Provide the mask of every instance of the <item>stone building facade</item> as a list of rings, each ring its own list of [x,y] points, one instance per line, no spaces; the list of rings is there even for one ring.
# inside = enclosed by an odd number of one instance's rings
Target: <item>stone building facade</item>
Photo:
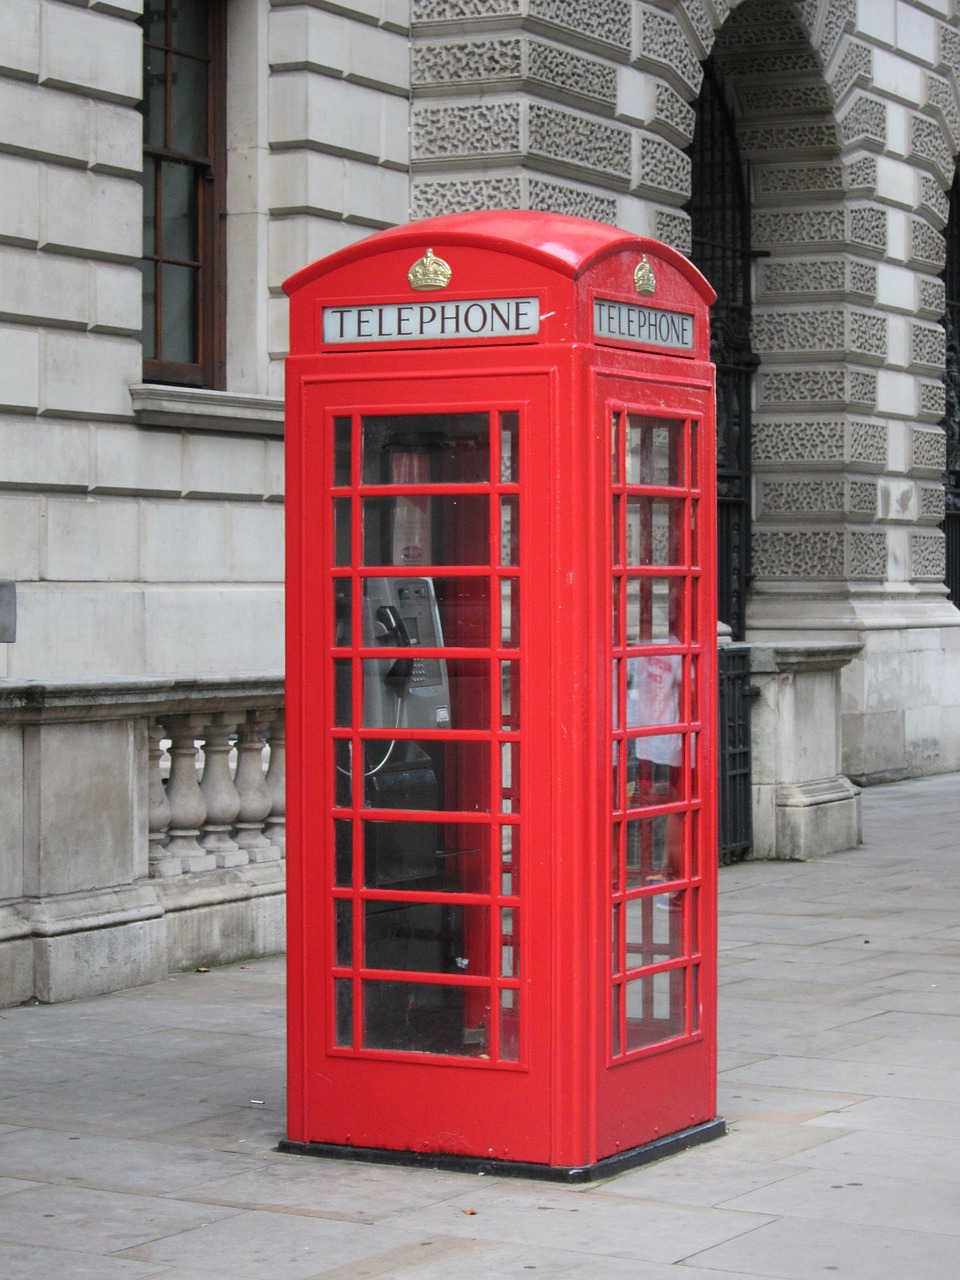
[[[377,228],[453,209],[516,206],[580,214],[691,250],[692,143],[707,60],[734,124],[752,221],[752,567],[745,626],[766,681],[755,746],[758,814],[766,805],[851,812],[853,792],[842,773],[866,781],[960,768],[960,617],[943,587],[944,235],[960,137],[960,14],[953,0],[212,0],[112,0],[5,0],[0,17],[0,577],[17,583],[17,640],[0,648],[0,998],[56,998],[158,975],[172,966],[272,949],[282,937],[283,358],[287,347],[285,277]],[[188,82],[209,110],[209,152],[167,189],[199,100],[177,100]],[[225,758],[236,733],[252,770],[234,777]],[[168,787],[159,784],[160,743],[173,743]],[[206,743],[202,793],[193,775],[195,743]],[[183,323],[197,327],[196,349],[175,350]]]

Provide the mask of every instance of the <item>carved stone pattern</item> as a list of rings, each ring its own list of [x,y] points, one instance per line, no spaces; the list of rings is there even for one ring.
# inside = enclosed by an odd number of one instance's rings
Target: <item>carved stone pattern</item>
[[[931,74],[927,74],[927,102],[940,112],[951,133],[951,140],[955,146],[960,140],[960,111],[954,91],[947,80]]]
[[[939,124],[915,113],[911,118],[910,142],[912,155],[933,164],[945,179],[952,178],[954,167],[953,157],[948,143]]]
[[[717,21],[717,27],[721,27],[730,16],[731,10],[728,0],[710,0],[715,17]]]
[[[831,122],[788,122],[783,124],[744,127],[740,132],[741,149],[745,155],[755,156],[766,153],[791,154],[810,152],[834,151],[838,143],[836,126]]]
[[[656,212],[656,237],[665,243],[685,254],[689,255],[692,247],[692,234],[689,216],[685,214],[658,208]]]
[[[454,21],[469,18],[518,14],[522,11],[522,0],[413,0],[412,19],[413,23],[424,22]]]
[[[867,46],[851,40],[847,45],[832,82],[836,100],[840,100],[853,83],[860,79],[868,82],[872,81],[873,75],[872,50]]]
[[[920,386],[920,413],[927,416],[939,418],[943,416],[946,410],[946,389],[942,381],[921,381]]]
[[[612,225],[617,222],[617,201],[615,197],[610,197],[591,191],[536,179],[529,182],[529,208],[533,210],[558,213],[582,217]]]
[[[844,540],[841,531],[802,530],[768,531],[755,533],[753,544],[753,567],[755,576],[771,578],[842,578],[844,563]]]
[[[813,52],[808,49],[784,52],[761,51],[756,53],[734,54],[723,52],[721,60],[722,70],[727,75],[732,76],[743,75],[773,77],[819,71],[819,65]]]
[[[877,281],[877,267],[872,263],[848,260],[849,282],[849,291],[871,297],[876,297]]]
[[[522,195],[520,179],[511,177],[485,179],[416,183],[413,189],[413,209],[415,218],[423,218],[445,213],[476,209],[516,208],[522,206]]]
[[[920,514],[921,518],[939,522],[943,519],[945,512],[945,492],[942,484],[936,485],[919,485],[920,503]]]
[[[878,486],[876,480],[851,480],[847,486],[847,510],[853,514],[860,514],[875,515],[877,508],[877,490]]]
[[[798,7],[800,11],[801,20],[804,28],[807,33],[812,33],[815,29],[817,17],[820,5],[820,0],[799,0]]]
[[[521,77],[523,73],[523,42],[518,38],[509,39],[473,41],[454,44],[416,45],[412,51],[411,72],[412,82],[416,85],[482,81]]]
[[[930,533],[914,532],[911,536],[911,579],[943,581],[945,574],[945,540],[940,533]]]
[[[850,314],[850,344],[852,349],[859,353],[885,358],[888,350],[888,330],[886,318],[876,314],[855,311]]]
[[[664,140],[647,135],[641,138],[638,181],[641,185],[654,190],[669,192],[689,198],[691,186],[691,157]]]
[[[887,240],[887,218],[885,210],[865,207],[855,207],[850,210],[850,239],[858,244],[885,252]]]
[[[631,36],[631,0],[578,0],[575,5],[566,0],[529,0],[529,15],[629,52]]]
[[[877,378],[875,374],[861,371],[851,371],[849,382],[849,392],[850,400],[857,404],[873,406],[876,402],[877,388]]]
[[[920,173],[920,206],[928,211],[932,216],[932,220],[941,227],[946,225],[949,215],[949,197],[935,178],[929,174]]]
[[[629,178],[631,163],[631,138],[628,128],[608,124],[564,110],[531,102],[529,109],[529,134],[531,151],[619,177]]]
[[[816,82],[811,84],[766,85],[743,88],[738,95],[745,116],[762,116],[816,113],[829,111],[832,105],[829,93],[824,84]]]
[[[849,534],[849,558],[848,573],[851,578],[862,579],[885,579],[887,572],[887,550],[886,533],[879,531],[852,530]]]
[[[925,219],[912,218],[910,227],[911,257],[916,261],[930,264],[941,271],[945,263],[945,240],[943,235],[929,224]]]
[[[960,33],[955,29],[944,24],[940,24],[939,30],[940,44],[940,65],[946,68],[960,68]]]
[[[665,84],[660,83],[656,86],[655,105],[656,118],[685,138],[692,139],[696,117],[695,108],[685,102],[681,96]]]
[[[682,0],[682,6],[691,27],[695,33],[704,56],[710,53],[714,40],[714,28],[701,0]]]
[[[912,433],[912,469],[931,469],[939,472],[944,469],[946,461],[946,436],[942,429],[930,430],[914,426]]]
[[[887,127],[886,107],[884,103],[863,93],[859,93],[841,121],[841,134],[844,143],[848,145],[855,142],[869,140],[882,146],[886,143]]]
[[[817,41],[817,47],[825,65],[829,63],[833,53],[845,29],[854,24],[856,13],[856,0],[830,0],[826,7],[826,16]]]
[[[803,404],[820,402],[843,401],[845,393],[844,370],[836,369],[811,369],[777,371],[761,374],[762,398],[765,403]]]
[[[845,345],[844,313],[839,310],[818,309],[814,311],[770,313],[753,316],[752,338],[755,351],[771,353],[822,351],[842,351]]]
[[[944,282],[937,278],[925,277],[921,279],[920,292],[920,308],[940,315],[944,312],[946,303]]]
[[[941,368],[945,364],[946,350],[946,331],[939,325],[928,325],[914,322],[911,326],[911,338],[912,362]]]
[[[792,194],[797,193],[822,195],[832,193],[839,195],[843,192],[843,169],[838,165],[812,165],[800,166],[770,165],[758,166],[756,172],[759,191],[764,194]]]
[[[799,45],[806,42],[806,34],[798,20],[794,3],[790,0],[765,0],[761,6],[753,6],[750,21],[735,21],[724,28],[719,36],[724,50],[740,51],[758,48],[767,48],[791,44]]]
[[[543,41],[534,40],[529,43],[528,54],[529,73],[531,78],[597,99],[611,106],[616,106],[617,74],[614,66],[596,59],[582,56]]]
[[[875,158],[871,156],[865,156],[852,161],[847,168],[847,180],[850,188],[864,188],[872,191],[876,189],[877,179],[877,163]]]
[[[765,294],[794,294],[832,292],[843,292],[845,283],[844,262],[838,261],[808,259],[799,261],[787,260],[761,262],[761,291]]]
[[[695,92],[699,91],[703,73],[694,52],[676,20],[668,14],[647,10],[640,13],[639,58],[652,60],[670,68]]]
[[[413,113],[413,154],[416,159],[481,154],[496,154],[520,150],[520,104],[515,102],[486,102],[461,106],[415,107]]]
[[[751,443],[753,463],[769,463],[841,462],[844,457],[844,426],[842,420],[822,420],[816,421],[754,423]]]
[[[887,431],[883,425],[855,419],[850,425],[849,431],[850,441],[849,455],[852,462],[875,465],[886,469],[888,458]]]
[[[843,511],[844,490],[843,481],[839,479],[819,479],[815,480],[771,480],[763,482],[761,490],[762,510],[772,513],[839,513]]]
[[[753,237],[755,244],[814,244],[832,241],[842,243],[844,239],[844,219],[842,209],[805,209],[798,211],[780,211],[758,212],[753,221]]]

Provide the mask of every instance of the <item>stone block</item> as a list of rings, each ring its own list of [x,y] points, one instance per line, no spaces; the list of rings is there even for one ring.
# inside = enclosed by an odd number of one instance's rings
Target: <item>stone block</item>
[[[47,501],[45,525],[45,579],[51,581],[133,581],[138,577],[139,507],[136,502],[117,498],[51,498]]]
[[[141,99],[142,31],[132,21],[89,9],[58,3],[49,3],[44,6],[41,51],[41,82],[59,89],[72,89],[95,98],[104,98],[133,105]]]
[[[29,937],[4,938],[0,933],[0,1007],[8,1007],[23,1003],[34,996],[34,965],[33,942]]]
[[[362,228],[327,218],[301,215],[280,220],[272,219],[268,233],[269,282],[272,290],[295,272],[318,259],[356,242],[366,234]],[[290,309],[284,298],[280,304],[286,312]],[[273,346],[274,333],[271,328],[271,351],[276,350]]]
[[[101,423],[92,428],[93,440],[93,473],[90,486],[92,491],[102,493],[180,496],[182,492],[182,436],[178,433],[158,430],[142,431],[130,426]]]
[[[778,788],[776,818],[778,859],[805,861],[853,848],[861,842],[860,797],[858,789],[847,782],[846,787],[836,787],[833,782],[846,782],[844,778],[821,784],[808,784],[802,787]]]
[[[758,860],[775,859],[777,855],[776,836],[776,785],[761,784],[752,786],[752,801],[753,857]]]
[[[916,274],[913,270],[891,263],[877,263],[877,304],[891,310],[902,310],[912,315],[915,309],[913,301],[915,288]]]
[[[41,247],[57,249],[85,256],[135,260],[140,256],[142,244],[142,193],[139,183],[109,175],[53,166],[46,168],[42,196]]]
[[[23,82],[0,80],[0,118],[3,122],[5,147],[11,151],[48,160],[59,158],[75,163],[86,163],[89,155],[89,104],[66,94]]]
[[[38,254],[34,249],[0,246],[0,292],[6,314],[23,322],[86,329],[90,316],[90,310],[87,263],[57,254]]]
[[[279,500],[283,497],[285,490],[284,452],[282,443],[277,441],[266,441],[265,466],[264,497],[268,499]]]
[[[284,895],[278,892],[267,896],[258,896],[166,912],[167,952],[171,971],[192,968],[204,964],[221,964],[282,952],[285,946],[284,925]]]
[[[901,709],[842,716],[843,772],[855,781],[875,781],[902,776],[905,744],[903,714]]]
[[[89,428],[72,423],[37,420],[33,418],[0,418],[0,456],[3,460],[2,481],[3,486],[72,490],[86,489],[89,477]],[[0,327],[0,388],[4,374],[8,373],[7,356],[15,358],[22,353],[25,359],[31,355],[29,343],[21,347],[15,342],[6,345],[4,327]],[[30,330],[13,330],[15,335],[29,336]]]
[[[40,334],[35,330],[0,324],[0,409],[7,411],[34,411],[40,402]],[[12,479],[8,466],[8,455],[4,452],[0,452],[4,460],[4,481],[8,484]],[[5,434],[13,434],[12,430],[5,431],[5,427],[12,428],[14,424],[0,424],[0,438]]]
[[[407,173],[352,161],[345,161],[346,183],[344,215],[347,219],[378,226],[389,226],[405,222],[409,216],[409,179]]]
[[[261,498],[264,477],[264,444],[262,439],[227,437],[193,434],[186,439],[184,457],[184,493],[191,497],[230,497]]]
[[[18,643],[8,647],[8,674],[11,679],[51,680],[98,679],[141,672],[143,661],[143,625],[140,590],[120,584],[82,586],[69,584],[21,583],[18,588]]]
[[[0,578],[19,582],[38,579],[41,571],[41,539],[42,499],[36,496],[1,492],[0,497],[0,526],[4,531],[0,544]]]
[[[272,70],[294,69],[308,66],[311,70],[335,77],[342,77],[375,87],[383,86],[405,94],[409,84],[409,46],[404,36],[364,23],[360,24],[344,16],[312,8],[301,7],[277,10],[271,17],[269,51]]]
[[[142,117],[137,110],[101,102],[90,103],[89,165],[94,172],[110,173],[138,179],[142,166]]]
[[[47,415],[58,414],[67,417],[93,417],[122,420],[130,416],[129,386],[140,379],[142,368],[141,346],[136,340],[89,333],[50,332],[45,337],[40,412]]]
[[[876,374],[877,388],[876,409],[877,413],[911,418],[915,415],[917,399],[917,387],[915,375],[888,369],[879,369]]]
[[[929,66],[935,66],[938,61],[938,27],[936,18],[931,14],[920,11],[915,3],[907,3],[903,0],[897,0],[896,11],[897,28],[896,33],[896,43],[899,51]],[[923,102],[922,96],[912,97],[913,102]]]
[[[272,214],[309,213],[340,218],[345,211],[347,202],[346,189],[347,162],[343,157],[314,152],[281,152],[271,156],[269,163],[269,201]]]
[[[228,554],[226,572],[229,580],[239,582],[284,582],[284,512],[280,504],[256,504],[231,504],[228,515]]]
[[[156,586],[144,591],[145,660],[147,673],[191,676],[203,674],[225,675],[255,671],[278,672],[284,669],[284,606],[282,586],[258,584],[233,588]]]
[[[134,335],[139,339],[142,320],[142,276],[137,265],[117,266],[103,262],[93,262],[88,264],[90,280],[90,326],[94,331],[120,335]]]
[[[20,781],[23,776],[23,757],[21,729],[19,725],[0,725],[0,776],[6,781],[0,789],[0,901],[22,897],[24,893],[24,865],[22,795]],[[0,937],[2,937],[2,919],[0,919]]]
[[[34,940],[36,997],[45,1004],[92,996],[161,980],[168,975],[166,928],[161,918],[108,927],[96,928],[50,937],[39,937]]]
[[[317,147],[319,141],[324,151],[373,161],[405,166],[409,157],[407,103],[397,99],[387,99],[376,90],[302,70],[273,77],[270,86],[270,106],[271,144],[276,147]]]
[[[141,577],[144,582],[220,582],[225,575],[226,555],[226,507],[221,503],[176,501],[144,499],[141,512]]]
[[[0,241],[32,247],[37,244],[40,232],[40,166],[36,160],[0,155]]]
[[[27,79],[36,79],[40,71],[40,6],[36,0],[5,0],[0,13],[0,70]]]

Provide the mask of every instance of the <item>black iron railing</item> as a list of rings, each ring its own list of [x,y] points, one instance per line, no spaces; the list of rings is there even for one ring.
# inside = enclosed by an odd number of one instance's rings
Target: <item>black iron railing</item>
[[[719,648],[719,798],[719,858],[722,866],[752,857],[752,804],[750,736],[750,648],[745,645],[729,645]]]

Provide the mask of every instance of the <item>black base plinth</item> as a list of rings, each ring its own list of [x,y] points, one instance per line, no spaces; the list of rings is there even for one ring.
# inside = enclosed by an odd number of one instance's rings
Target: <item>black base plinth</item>
[[[550,1166],[538,1163],[503,1160],[430,1152],[402,1151],[314,1142],[300,1142],[282,1139],[277,1150],[286,1153],[334,1159],[531,1179],[571,1184],[592,1182],[615,1176],[723,1136],[726,1132],[725,1120],[717,1118],[604,1158],[588,1166]]]

